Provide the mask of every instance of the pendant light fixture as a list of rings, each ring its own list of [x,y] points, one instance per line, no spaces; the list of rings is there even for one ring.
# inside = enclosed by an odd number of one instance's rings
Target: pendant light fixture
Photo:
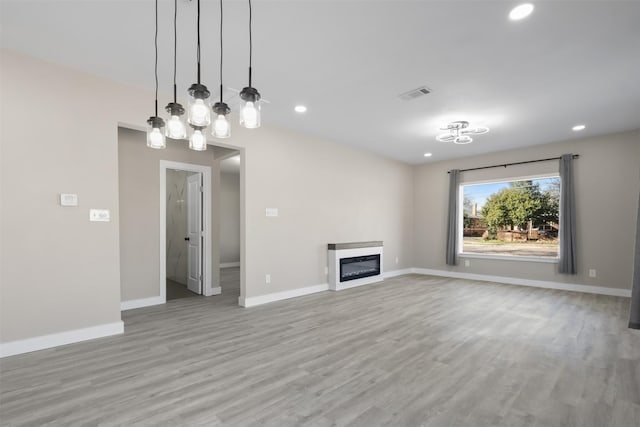
[[[156,149],[162,149],[166,148],[166,143],[164,129],[165,124],[163,119],[158,116],[158,46],[157,42],[158,34],[158,0],[156,0],[155,3],[155,63],[154,67],[155,71],[155,115],[150,117],[147,121],[148,126],[147,129],[147,146]]]
[[[191,85],[188,91],[190,98],[188,108],[188,121],[191,127],[189,148],[200,151],[206,149],[206,136],[203,131],[211,122],[211,112],[208,99],[211,94],[205,85],[201,84],[200,53],[200,0],[197,0],[197,83]]]
[[[169,116],[167,121],[166,136],[173,139],[186,139],[186,126],[183,117],[185,111],[182,105],[177,102],[177,87],[176,82],[177,60],[177,0],[174,0],[174,57],[173,80],[173,88],[174,100],[168,104],[165,108]]]
[[[206,131],[206,127],[202,126],[197,126],[191,125],[191,130],[189,140],[189,149],[196,151],[205,151],[207,147]]]
[[[257,89],[252,87],[252,7],[251,0],[248,0],[249,6],[249,45],[250,49],[249,54],[249,85],[243,88],[239,95],[240,99],[240,109],[239,113],[240,125],[246,128],[256,128],[260,127],[260,101],[261,97]]]
[[[213,107],[213,112],[217,116],[212,127],[212,135],[217,138],[229,138],[231,127],[229,122],[226,116],[229,114],[230,110],[229,106],[223,102],[223,7],[222,0],[219,1],[220,9],[220,71],[219,69],[220,77],[220,101],[215,103]]]

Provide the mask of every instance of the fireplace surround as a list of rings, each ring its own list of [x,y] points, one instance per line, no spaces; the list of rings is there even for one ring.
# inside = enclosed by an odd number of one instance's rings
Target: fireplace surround
[[[383,280],[383,241],[370,241],[368,242],[334,243],[328,244],[329,289],[335,291],[381,281]]]

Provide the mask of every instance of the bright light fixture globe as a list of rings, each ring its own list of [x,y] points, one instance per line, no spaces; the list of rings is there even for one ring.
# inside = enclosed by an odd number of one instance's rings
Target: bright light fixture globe
[[[249,128],[255,128],[259,127],[259,112],[254,103],[249,101],[245,105],[241,110],[241,123],[244,127]]]
[[[219,114],[214,122],[213,129],[213,136],[217,138],[230,138],[230,125],[225,116],[226,115]]]
[[[533,12],[534,8],[533,4],[527,3],[516,6],[512,9],[509,14],[509,18],[514,21],[523,19],[529,16]]]
[[[181,119],[180,116],[174,115],[167,121],[167,127],[166,136],[173,139],[182,139],[186,138],[186,127],[184,123]]]
[[[210,123],[210,115],[208,106],[205,103],[203,99],[197,99],[189,105],[189,122],[194,125],[199,126],[208,126]]]
[[[163,119],[156,116],[151,116],[147,121],[147,147],[157,149],[162,149],[166,148],[166,141],[164,132],[164,128],[165,124]]]
[[[194,128],[189,139],[189,149],[196,151],[205,151],[207,147],[206,134],[202,132],[203,128]]]

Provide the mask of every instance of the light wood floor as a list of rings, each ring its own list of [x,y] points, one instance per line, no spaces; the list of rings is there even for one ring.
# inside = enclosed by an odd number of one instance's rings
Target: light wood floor
[[[167,278],[166,283],[166,300],[172,300],[184,298],[198,297],[199,295],[189,290],[186,285],[177,282]]]
[[[218,298],[224,300],[221,302],[233,305],[237,305],[238,298],[240,294],[240,267],[229,267],[220,269],[220,282],[223,296]],[[166,300],[171,300],[196,297],[202,297],[194,292],[189,291],[186,285],[177,282],[167,278],[166,285]]]
[[[640,425],[640,332],[627,329],[629,299],[424,276],[408,275],[373,285],[337,292],[325,292],[248,309],[233,306],[229,297],[175,299],[165,305],[123,312],[125,335],[2,359],[0,400],[2,425],[56,425],[279,426],[525,426],[636,426]]]

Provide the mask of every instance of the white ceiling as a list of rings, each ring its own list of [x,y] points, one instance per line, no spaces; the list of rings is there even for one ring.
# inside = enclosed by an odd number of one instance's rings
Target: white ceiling
[[[528,19],[518,22],[508,21],[507,14],[517,1],[386,1],[254,0],[254,85],[271,103],[263,107],[263,122],[374,151],[408,163],[422,163],[574,138],[640,128],[640,1],[533,1],[536,9]],[[144,88],[153,88],[153,0],[1,1],[1,46]],[[225,86],[240,89],[247,84],[248,41],[247,30],[248,10],[246,1],[225,0]],[[178,82],[181,95],[195,79],[195,1],[179,0],[179,24]],[[202,0],[202,81],[216,94],[218,85],[218,1]],[[161,105],[169,101],[172,77],[172,0],[160,0],[160,62]],[[463,146],[435,141],[439,126],[450,120],[466,120],[492,128],[490,133],[476,137],[471,144]],[[431,94],[408,102],[397,95],[423,85],[433,89]],[[309,106],[304,116],[292,110],[298,102]],[[578,135],[570,128],[578,122],[588,126]],[[425,152],[433,152],[433,158],[423,158]]]

